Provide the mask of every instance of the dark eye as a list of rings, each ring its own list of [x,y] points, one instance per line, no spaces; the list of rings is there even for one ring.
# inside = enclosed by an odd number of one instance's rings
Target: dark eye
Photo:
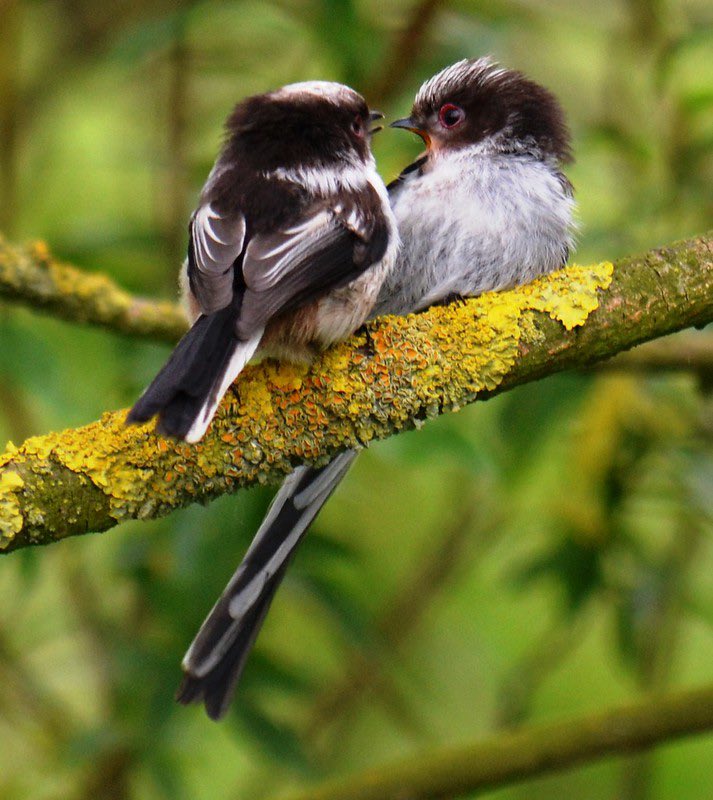
[[[439,109],[439,123],[445,128],[453,128],[462,123],[465,118],[465,111],[460,107],[451,103],[446,103]]]
[[[354,134],[361,139],[364,135],[364,130],[363,121],[360,115],[354,118],[351,124],[351,129]]]

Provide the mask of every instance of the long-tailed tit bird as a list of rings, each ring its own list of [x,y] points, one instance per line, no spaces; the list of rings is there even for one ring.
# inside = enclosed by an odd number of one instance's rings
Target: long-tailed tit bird
[[[250,97],[238,104],[226,122],[226,141],[202,191],[199,205],[192,217],[184,283],[193,325],[128,415],[127,422],[145,422],[158,414],[158,432],[192,442],[202,438],[224,394],[249,360],[256,354],[290,360],[309,360],[319,350],[351,334],[364,322],[393,263],[398,237],[385,186],[378,175],[370,148],[371,123],[383,115],[369,110],[364,99],[351,88],[335,83],[317,81],[289,85],[270,93]]]
[[[457,62],[427,81],[418,92],[410,117],[391,124],[417,133],[426,143],[426,152],[388,187],[402,242],[394,268],[384,280],[373,315],[416,311],[454,295],[469,296],[522,283],[565,265],[572,244],[574,231],[572,186],[559,170],[570,158],[569,135],[562,110],[553,94],[518,72],[505,69],[486,58]],[[208,715],[217,719],[226,712],[250,650],[296,546],[314,518],[356,458],[356,451],[345,451],[322,468],[298,467],[283,483],[245,557],[197,635],[183,660],[184,680],[177,697],[180,702],[204,701]]]

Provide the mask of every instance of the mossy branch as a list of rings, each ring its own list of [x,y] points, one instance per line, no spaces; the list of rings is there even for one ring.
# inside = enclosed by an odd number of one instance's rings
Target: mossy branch
[[[500,788],[525,779],[540,776],[612,755],[638,752],[660,743],[713,729],[713,685],[675,694],[650,696],[637,704],[601,713],[548,724],[530,726],[511,733],[499,733],[492,738],[456,748],[425,752],[402,761],[352,777],[341,778],[290,796],[290,800],[437,800],[468,795],[495,787]]]
[[[125,412],[108,413],[87,427],[33,438],[0,456],[0,545],[5,551],[111,527],[124,519],[157,517],[195,501],[203,501],[257,482],[276,481],[300,462],[320,463],[346,447],[359,447],[422,424],[425,420],[558,371],[586,366],[643,342],[691,326],[701,326],[713,320],[713,239],[710,234],[616,263],[566,269],[525,286],[402,318],[388,317],[371,324],[369,330],[328,351],[309,368],[269,362],[246,369],[227,396],[206,438],[195,447],[154,436],[150,426],[124,428]]]
[[[93,324],[121,333],[173,343],[184,333],[187,327],[186,317],[178,305],[167,302],[153,301],[132,296],[102,274],[83,271],[53,259],[45,243],[39,242],[24,246],[11,246],[0,235],[0,297],[25,304],[35,309],[41,309],[68,320]]]

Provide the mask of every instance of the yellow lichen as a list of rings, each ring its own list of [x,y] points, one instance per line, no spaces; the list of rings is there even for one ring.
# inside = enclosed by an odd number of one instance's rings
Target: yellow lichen
[[[608,288],[613,274],[613,264],[608,261],[592,267],[570,266],[556,273],[548,280],[541,279],[523,288],[524,293],[533,293],[531,308],[548,313],[552,318],[561,322],[569,330],[584,324],[589,314],[598,307],[598,290]]]
[[[247,368],[223,403],[206,437],[196,446],[156,437],[151,426],[125,427],[125,412],[109,413],[84,428],[35,437],[0,457],[0,475],[3,503],[0,507],[0,536],[14,536],[23,524],[16,493],[20,487],[16,470],[20,467],[28,483],[35,478],[48,492],[46,476],[59,470],[57,496],[61,498],[61,470],[69,470],[96,490],[86,498],[96,514],[97,492],[108,501],[108,518],[98,523],[107,528],[114,521],[160,515],[196,499],[209,497],[289,471],[298,460],[322,460],[341,446],[355,447],[399,429],[413,426],[447,408],[457,409],[481,392],[494,390],[513,369],[532,330],[533,312],[547,313],[568,329],[582,324],[598,303],[598,291],[608,287],[612,274],[611,264],[570,268],[508,292],[493,293],[405,318],[390,317],[373,323],[368,335],[330,349],[310,366],[267,362]],[[26,509],[26,526],[50,524],[35,506],[43,504],[41,499]],[[80,529],[91,514],[73,513]]]
[[[30,253],[33,259],[40,263],[44,263],[49,262],[51,258],[49,248],[46,242],[42,240],[36,240],[30,244]]]
[[[13,299],[50,310],[60,316],[80,321],[86,321],[137,335],[146,335],[173,341],[183,333],[186,327],[183,311],[173,304],[165,302],[153,302],[132,296],[103,274],[86,272],[55,260],[44,242],[37,242],[24,247],[11,246],[0,235],[0,294],[8,295]]]
[[[0,475],[0,549],[5,549],[23,527],[23,517],[17,493],[24,485],[24,481],[17,472],[7,470]]]
[[[562,323],[567,330],[584,323],[589,315],[598,305],[598,292],[609,287],[614,270],[611,262],[589,267],[571,267],[510,291],[488,293],[463,305],[458,303],[405,318],[388,318],[370,332],[374,356],[362,368],[361,383],[376,386],[382,401],[388,402],[391,425],[399,426],[399,420],[411,423],[415,405],[431,417],[445,407],[455,410],[482,391],[493,391],[513,369],[519,356],[522,339],[532,334],[532,311],[543,312]],[[351,416],[367,420],[367,427],[360,430],[360,439],[365,442],[374,434],[368,419],[376,414],[371,398],[366,394],[362,405],[355,396],[350,396],[347,407]],[[343,370],[337,388],[347,394],[354,383],[346,382]],[[337,348],[329,363],[334,364],[344,350]]]

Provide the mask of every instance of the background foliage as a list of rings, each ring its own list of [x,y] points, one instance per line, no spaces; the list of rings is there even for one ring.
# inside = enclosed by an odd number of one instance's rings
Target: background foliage
[[[684,371],[667,375],[603,372],[557,376],[380,444],[363,457],[314,527],[276,600],[228,722],[216,727],[197,709],[178,708],[172,701],[184,649],[243,552],[271,497],[270,489],[248,492],[153,523],[131,523],[105,537],[87,537],[3,560],[0,584],[0,792],[3,798],[261,798],[313,778],[382,762],[415,749],[468,740],[479,733],[609,705],[640,693],[709,680],[713,647],[713,482],[711,381]],[[406,113],[419,82],[458,58],[489,53],[553,88],[572,120],[577,162],[569,171],[582,209],[581,262],[632,253],[710,228],[713,211],[713,10],[707,0],[491,0],[218,2],[5,0],[0,5],[0,230],[13,238],[45,238],[56,253],[85,268],[107,271],[131,291],[173,297],[188,216],[219,145],[222,120],[239,97],[293,81],[319,77],[347,81],[392,118]],[[166,348],[74,326],[6,305],[0,307],[0,436],[13,439],[93,420],[104,410],[130,404],[166,357]],[[488,795],[492,798],[698,798],[713,794],[713,741],[702,738],[635,758],[614,760]],[[418,150],[418,143],[393,130],[378,137],[374,145],[383,176],[390,179]]]

